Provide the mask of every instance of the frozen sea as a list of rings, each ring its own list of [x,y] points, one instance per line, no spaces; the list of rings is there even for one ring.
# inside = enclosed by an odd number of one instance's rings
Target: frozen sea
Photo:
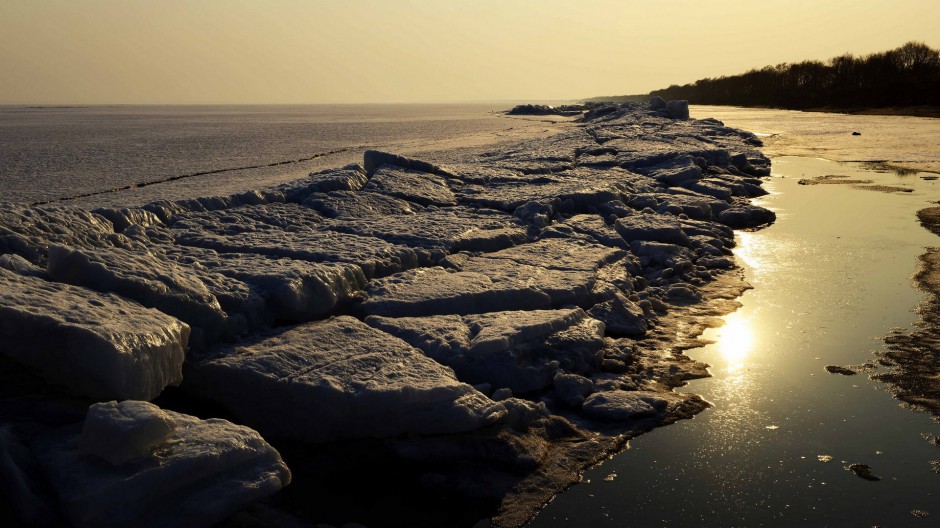
[[[538,120],[509,119],[499,114],[514,102],[483,104],[194,106],[114,106],[46,107],[0,106],[0,200],[30,203],[67,202],[74,205],[134,205],[161,198],[184,198],[235,192],[298,178],[318,168],[334,167],[361,160],[362,151],[368,148],[388,149],[400,153],[430,152],[483,145],[541,133],[553,124]]]

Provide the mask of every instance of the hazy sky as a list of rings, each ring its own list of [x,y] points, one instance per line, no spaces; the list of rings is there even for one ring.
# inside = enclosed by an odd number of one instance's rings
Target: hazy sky
[[[0,0],[0,103],[335,103],[570,99],[598,95],[641,93],[710,76],[739,73],[753,67],[813,58],[824,59],[847,52],[862,54],[890,49],[915,39],[940,48],[940,0],[402,0],[158,0]]]

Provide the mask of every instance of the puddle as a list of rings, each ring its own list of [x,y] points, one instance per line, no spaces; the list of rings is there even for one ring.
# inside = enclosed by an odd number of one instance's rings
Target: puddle
[[[924,246],[940,246],[940,239],[919,226],[915,212],[940,198],[940,184],[921,173],[873,171],[860,164],[831,162],[812,158],[784,157],[774,159],[774,177],[765,184],[771,194],[759,203],[777,211],[778,223],[763,231],[739,234],[737,256],[753,288],[742,297],[743,308],[726,317],[726,324],[703,335],[715,343],[687,354],[710,365],[713,376],[682,389],[700,394],[715,406],[691,419],[646,434],[629,443],[631,448],[585,474],[585,482],[558,496],[529,526],[541,528],[564,526],[899,526],[918,523],[918,515],[940,516],[940,477],[934,472],[940,449],[924,438],[937,437],[940,427],[926,415],[906,410],[862,369],[854,377],[828,372],[826,367],[867,365],[892,327],[908,327],[917,319],[913,310],[924,297],[909,280]],[[799,180],[835,174],[851,179],[872,180],[875,185],[912,189],[902,193],[864,192],[849,185],[798,185]],[[881,478],[879,482],[860,477],[859,472]],[[603,479],[616,472],[616,481]]]

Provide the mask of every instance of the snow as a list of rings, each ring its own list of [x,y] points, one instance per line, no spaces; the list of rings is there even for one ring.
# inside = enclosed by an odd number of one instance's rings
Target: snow
[[[497,422],[505,413],[502,407],[455,378],[452,371],[428,358],[403,341],[346,315],[322,321],[301,325],[231,347],[217,347],[210,356],[195,359],[183,387],[219,402],[241,419],[270,435],[320,442],[349,438],[386,437],[404,434],[439,434],[471,431]],[[246,398],[245,394],[263,394],[265,398]]]
[[[53,384],[58,384],[77,394],[93,398],[153,399],[168,385],[178,384],[182,378],[181,369],[190,331],[188,325],[174,318],[112,294],[103,294],[77,287],[19,275],[0,268],[0,352],[33,369]]]
[[[92,406],[83,427],[65,427],[43,436],[33,445],[33,449],[69,522],[78,528],[134,526],[138,527],[211,526],[256,501],[274,494],[290,482],[291,474],[278,453],[253,430],[221,419],[204,420],[171,411],[166,411],[146,402],[111,402]]]

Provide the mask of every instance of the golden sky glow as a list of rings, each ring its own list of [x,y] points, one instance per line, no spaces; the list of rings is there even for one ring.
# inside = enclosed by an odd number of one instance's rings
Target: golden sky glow
[[[600,95],[636,93],[780,62],[886,50],[915,39],[940,48],[940,2],[933,0],[664,0],[660,1],[570,0],[258,0],[1,0],[0,5],[0,103],[344,103],[570,99]]]

